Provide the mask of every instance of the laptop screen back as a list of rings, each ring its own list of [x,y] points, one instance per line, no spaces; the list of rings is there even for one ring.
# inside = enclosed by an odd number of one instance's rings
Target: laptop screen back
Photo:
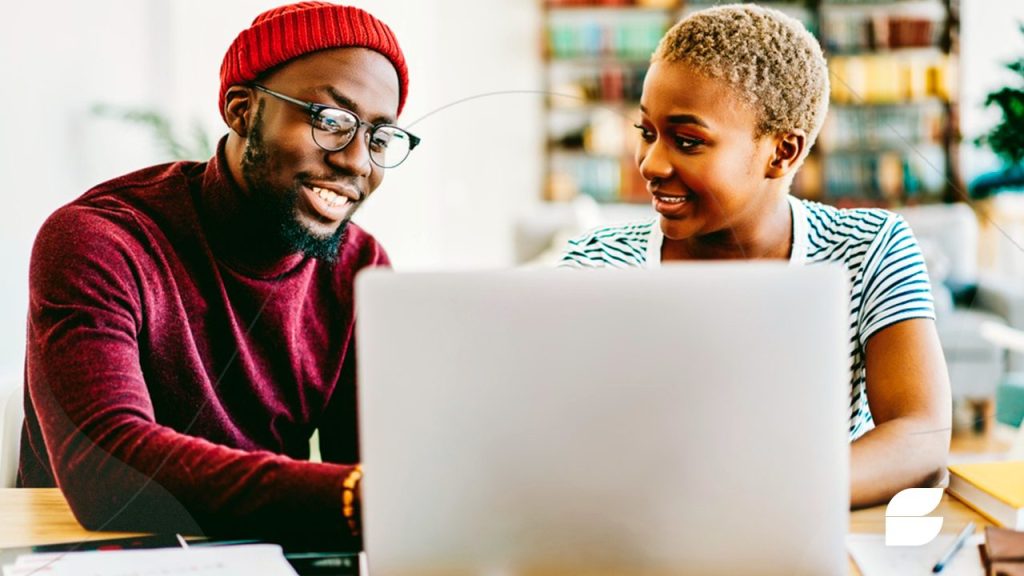
[[[827,267],[794,268],[771,264],[698,264],[635,272],[512,271],[401,274],[383,271],[364,272],[357,281],[360,435],[364,472],[364,542],[374,574],[456,572],[513,574],[530,568],[558,573],[594,571],[713,574],[840,574],[847,570],[843,541],[848,519],[847,360],[847,285],[841,270]]]

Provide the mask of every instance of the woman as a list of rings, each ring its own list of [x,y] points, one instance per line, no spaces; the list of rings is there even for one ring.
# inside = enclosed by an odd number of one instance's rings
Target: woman
[[[909,226],[898,215],[879,209],[842,210],[790,197],[788,188],[819,133],[828,108],[829,78],[821,47],[801,23],[777,11],[747,4],[715,7],[693,13],[668,31],[652,57],[641,99],[636,160],[659,217],[655,220],[600,229],[571,242],[560,265],[578,268],[659,266],[663,262],[722,259],[776,259],[799,265],[833,262],[844,264],[850,278],[850,369],[851,507],[881,504],[906,487],[933,486],[944,479],[951,430],[951,403],[948,377],[934,322],[933,304],[924,261]]]

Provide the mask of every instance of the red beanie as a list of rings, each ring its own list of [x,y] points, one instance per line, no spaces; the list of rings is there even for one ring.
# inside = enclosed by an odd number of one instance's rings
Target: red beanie
[[[220,72],[221,83],[219,97],[220,112],[223,118],[226,92],[230,86],[251,82],[267,70],[300,56],[320,50],[343,47],[365,47],[380,53],[389,59],[396,69],[400,85],[398,114],[403,110],[408,88],[408,72],[403,54],[393,33],[389,27],[368,13],[358,8],[316,1],[305,1],[270,9],[256,17],[250,28],[242,31],[232,43],[224,57]]]

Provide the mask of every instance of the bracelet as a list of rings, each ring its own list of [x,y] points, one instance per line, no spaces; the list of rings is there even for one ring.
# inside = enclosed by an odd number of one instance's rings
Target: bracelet
[[[353,536],[359,536],[359,519],[355,513],[355,490],[361,480],[362,476],[361,465],[356,465],[343,481],[343,513]]]

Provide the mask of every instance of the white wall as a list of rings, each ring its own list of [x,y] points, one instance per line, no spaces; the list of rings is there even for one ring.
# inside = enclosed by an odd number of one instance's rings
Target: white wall
[[[988,93],[1009,84],[1021,86],[1021,78],[1005,68],[1005,64],[1024,56],[1024,36],[1019,29],[1024,20],[1024,0],[961,0],[961,130],[964,137],[962,152],[964,178],[969,182],[982,173],[999,169],[1001,163],[989,149],[976,147],[972,142],[975,138],[985,133],[1000,121],[1001,115],[997,107],[984,108],[983,103]]]
[[[980,175],[1001,169],[1002,161],[988,149],[975,146],[973,140],[988,131],[1002,119],[998,107],[983,108],[983,104],[987,94],[1007,85],[1021,86],[1021,78],[1005,68],[1005,64],[1024,56],[1024,37],[1019,28],[1024,21],[1024,3],[1020,0],[964,0],[962,4],[961,118],[964,140],[961,155],[964,179],[969,183]],[[984,273],[1001,275],[1016,283],[1024,280],[1024,254],[1019,246],[1024,246],[1024,206],[1019,195],[999,195],[980,212],[982,225],[979,239],[980,257],[979,265]]]
[[[58,0],[45,3],[21,2],[8,7],[0,43],[0,67],[9,73],[0,113],[0,171],[8,205],[0,217],[0,378],[20,372],[23,359],[29,252],[36,231],[49,213],[95,184],[128,171],[166,160],[145,129],[90,114],[94,103],[157,107],[167,112],[184,131],[196,119],[217,137],[226,130],[216,108],[220,59],[232,39],[260,12],[286,1],[236,0]],[[511,227],[514,217],[540,197],[543,134],[540,128],[541,96],[514,95],[484,97],[431,113],[463,98],[496,91],[539,89],[539,3],[525,0],[369,0],[351,2],[374,13],[394,29],[410,64],[410,93],[401,122],[423,138],[423,144],[405,164],[391,173],[357,219],[383,242],[398,268],[505,266],[512,263]]]
[[[90,185],[157,159],[145,132],[113,122],[96,120],[88,113],[93,102],[138,103],[151,101],[155,95],[151,81],[153,48],[146,25],[148,6],[131,0],[92,0],[88,3],[68,1],[49,3],[19,3],[9,6],[0,40],[0,68],[7,72],[0,115],[0,176],[7,205],[0,212],[0,337],[0,382],[21,369],[25,332],[28,256],[36,230],[53,209],[82,193]]]
[[[0,213],[0,380],[21,371],[27,298],[27,268],[32,239],[46,215],[98,182],[165,159],[146,130],[89,114],[93,103],[159,107],[171,114],[180,128],[197,119],[215,136],[225,131],[216,109],[219,63],[229,42],[256,14],[285,0],[55,0],[47,3],[21,2],[8,6],[0,42],[0,67],[8,73],[0,114],[0,175],[8,207]],[[353,2],[381,17],[395,29],[410,63],[410,96],[402,120],[425,140],[408,162],[390,174],[356,220],[380,237],[399,268],[503,266],[512,263],[511,228],[514,218],[539,199],[542,140],[540,96],[520,94],[494,95],[443,108],[461,99],[490,92],[540,89],[538,2],[530,0],[366,0]],[[1024,52],[1024,42],[1015,26],[1024,19],[1024,3],[1019,0],[962,0],[962,122],[965,139],[975,137],[996,122],[996,112],[979,108],[985,94],[1013,77],[999,65]],[[964,145],[964,172],[968,179],[996,165],[989,152]]]

